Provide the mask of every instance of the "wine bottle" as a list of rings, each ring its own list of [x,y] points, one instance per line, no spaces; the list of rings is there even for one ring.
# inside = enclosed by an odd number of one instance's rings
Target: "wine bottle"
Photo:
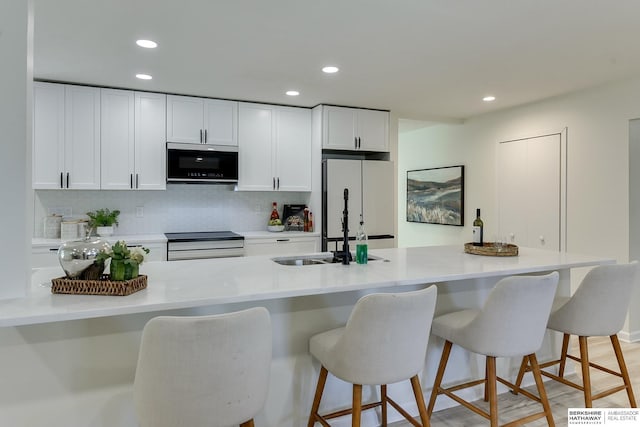
[[[480,216],[480,211],[479,207],[476,211],[476,218],[473,223],[473,246],[483,246],[483,222]]]
[[[364,229],[364,223],[362,219],[361,219],[359,228],[356,234],[356,264],[367,264],[368,260],[368,244],[367,237],[366,233]]]
[[[280,219],[277,208],[277,203],[275,202],[273,202],[271,216],[270,215],[270,220],[275,220]]]

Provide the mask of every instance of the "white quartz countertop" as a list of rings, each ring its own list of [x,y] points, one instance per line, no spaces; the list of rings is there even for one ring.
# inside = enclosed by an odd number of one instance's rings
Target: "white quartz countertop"
[[[370,250],[370,254],[384,258],[365,265],[352,264],[348,266],[337,264],[298,266],[283,266],[272,261],[270,257],[264,256],[144,263],[140,268],[140,273],[148,275],[148,288],[126,297],[50,294],[50,279],[62,276],[61,268],[35,269],[32,277],[32,283],[26,297],[0,300],[0,326],[14,326],[193,307],[239,302],[257,302],[272,299],[386,287],[410,285],[509,275],[590,266],[615,262],[602,257],[552,252],[521,247],[518,257],[488,257],[466,254],[461,245]]]
[[[135,235],[113,235],[102,239],[115,243],[117,241],[123,240],[128,244],[138,244],[161,243],[166,243],[167,239],[164,234],[139,234]],[[60,239],[32,238],[32,247],[58,247],[64,242]]]

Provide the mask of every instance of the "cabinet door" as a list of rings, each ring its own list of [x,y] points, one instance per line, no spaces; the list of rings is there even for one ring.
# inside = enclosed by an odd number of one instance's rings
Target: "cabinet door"
[[[502,143],[498,147],[497,169],[499,221],[499,237],[506,237],[508,242],[524,246],[557,251],[560,250],[560,188],[561,184],[560,167],[561,136],[558,134]],[[490,241],[493,236],[485,236],[485,240]]]
[[[210,99],[204,100],[204,128],[206,131],[204,143],[216,145],[237,146],[237,119],[238,103],[234,101],[230,101]]]
[[[202,134],[204,131],[203,121],[204,113],[204,100],[201,98],[181,96],[167,95],[167,121],[166,134],[168,142],[185,143],[203,143]]]
[[[134,95],[133,91],[106,89],[101,89],[101,189],[128,190],[134,187],[134,139]]]
[[[355,150],[356,146],[355,140],[356,134],[357,109],[341,107],[325,106],[323,109],[323,148],[330,149]]]
[[[362,161],[358,160],[336,159],[331,159],[326,161],[327,220],[327,238],[339,238],[343,236],[342,227],[342,222],[344,206],[344,188],[349,189],[348,208],[349,220],[348,224],[349,232],[349,236],[355,237],[359,224],[362,207],[362,193],[361,186],[362,173],[361,169]]]
[[[385,111],[367,110],[358,110],[357,135],[359,139],[359,150],[384,152],[389,151],[389,113]]]
[[[33,119],[33,142],[32,165],[32,185],[34,189],[62,189],[64,185],[63,177],[64,167],[64,104],[65,94],[64,85],[48,83],[35,82],[33,89],[34,102]]]
[[[362,161],[362,191],[363,215],[365,230],[368,235],[393,235],[395,222],[394,217],[394,166],[393,162],[387,161]]]
[[[276,150],[275,154],[276,172],[276,178],[279,183],[278,190],[283,191],[311,191],[311,110],[302,108],[296,108],[278,107],[276,114],[277,119],[276,130]]]
[[[239,106],[238,155],[239,176],[238,185],[238,190],[257,191],[274,191],[276,178],[273,170],[273,160],[272,156],[274,136],[274,121],[275,107],[265,105],[241,103]]]
[[[65,148],[64,152],[65,162],[65,181],[68,181],[68,188],[75,189],[100,189],[100,92],[99,88],[65,85]]]
[[[134,186],[141,190],[166,190],[166,95],[154,93],[135,92],[135,167]]]

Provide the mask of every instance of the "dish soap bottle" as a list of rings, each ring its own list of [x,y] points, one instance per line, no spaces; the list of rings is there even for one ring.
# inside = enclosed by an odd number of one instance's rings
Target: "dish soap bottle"
[[[364,223],[361,217],[360,225],[356,234],[356,264],[367,264],[368,258],[368,247],[367,236],[364,227]]]

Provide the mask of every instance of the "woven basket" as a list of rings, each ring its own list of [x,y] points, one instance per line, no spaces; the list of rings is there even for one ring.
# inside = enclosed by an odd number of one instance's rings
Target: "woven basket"
[[[108,275],[104,275],[98,280],[93,280],[71,279],[63,277],[52,279],[51,293],[68,294],[99,295],[126,296],[141,290],[147,287],[147,275],[140,275],[136,278],[125,281],[111,281]]]
[[[464,251],[470,254],[488,256],[500,256],[498,257],[517,256],[518,254],[518,246],[511,244],[505,244],[501,246],[496,246],[496,244],[492,242],[486,242],[481,246],[476,246],[471,243],[465,243],[464,247]]]

